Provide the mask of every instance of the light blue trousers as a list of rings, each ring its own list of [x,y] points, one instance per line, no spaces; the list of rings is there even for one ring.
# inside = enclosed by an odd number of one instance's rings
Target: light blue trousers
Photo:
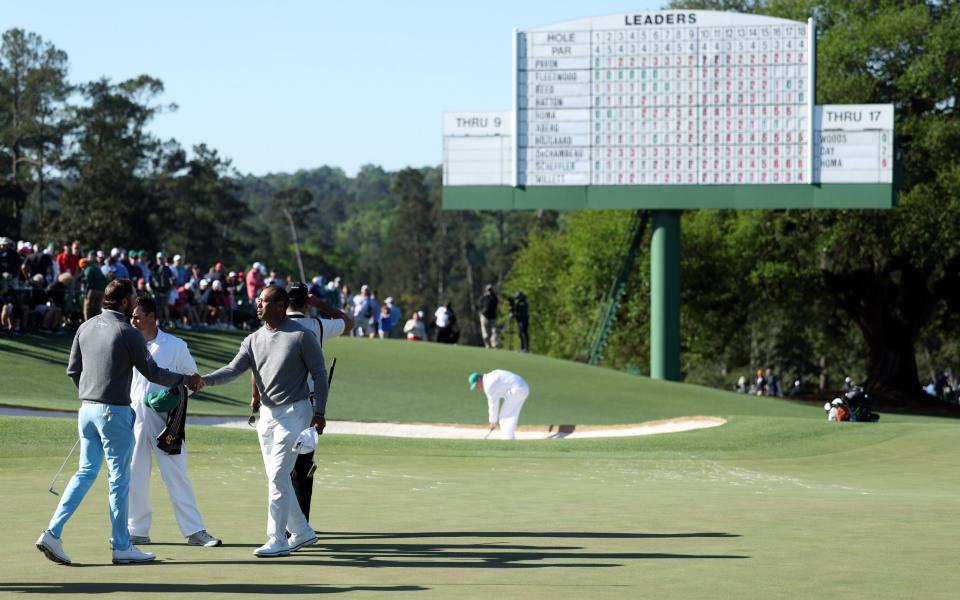
[[[129,535],[127,527],[130,467],[134,441],[133,429],[135,414],[131,406],[83,403],[78,414],[78,429],[81,440],[80,447],[79,468],[68,484],[48,527],[49,531],[59,538],[66,523],[77,509],[97,477],[105,456],[107,462],[109,481],[109,507],[112,526],[112,549],[125,550],[130,547]]]

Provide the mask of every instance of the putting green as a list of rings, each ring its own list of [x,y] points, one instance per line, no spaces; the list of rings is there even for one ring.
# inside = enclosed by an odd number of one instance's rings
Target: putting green
[[[0,558],[0,594],[79,595],[114,593],[119,597],[220,597],[349,593],[351,597],[491,598],[954,598],[960,582],[955,565],[957,496],[960,492],[957,426],[951,421],[924,419],[867,425],[832,424],[813,419],[735,416],[726,427],[650,438],[523,443],[410,440],[331,435],[322,439],[312,522],[323,533],[318,544],[287,559],[257,560],[249,553],[264,540],[265,482],[253,432],[194,427],[189,434],[191,474],[208,529],[225,540],[225,548],[208,549],[183,546],[158,476],[154,478],[155,524],[152,532],[160,564],[120,567],[110,566],[103,476],[64,532],[65,547],[79,566],[66,568],[49,562],[32,546],[58,501],[45,490],[75,437],[75,424],[62,419],[0,418],[0,476],[8,509]]]

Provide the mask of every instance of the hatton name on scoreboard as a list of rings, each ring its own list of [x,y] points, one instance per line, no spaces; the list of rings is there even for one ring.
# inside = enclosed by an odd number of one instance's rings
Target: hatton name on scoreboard
[[[707,11],[667,11],[654,13],[608,15],[514,32],[514,110],[500,113],[447,113],[444,118],[444,206],[448,208],[560,208],[845,207],[884,208],[893,205],[893,111],[891,106],[814,106],[815,44],[813,24],[761,16]]]

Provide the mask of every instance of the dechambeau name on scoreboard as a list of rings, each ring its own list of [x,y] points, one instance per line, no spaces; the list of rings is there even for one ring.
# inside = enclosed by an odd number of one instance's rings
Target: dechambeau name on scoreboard
[[[624,24],[628,26],[661,25],[691,25],[696,24],[697,16],[695,13],[658,13],[654,14],[637,14],[624,16]]]

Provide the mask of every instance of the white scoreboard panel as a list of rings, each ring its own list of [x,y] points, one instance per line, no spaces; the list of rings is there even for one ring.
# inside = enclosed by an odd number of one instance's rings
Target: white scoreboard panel
[[[493,185],[512,186],[514,182],[514,142],[512,112],[448,112],[443,114],[443,185],[463,186],[468,185]]]
[[[808,184],[812,181],[813,77],[813,24],[760,16],[706,11],[671,11],[614,15],[568,22],[516,33],[516,66],[517,164],[516,185],[646,185]]]
[[[815,107],[814,120],[815,129],[814,144],[814,181],[818,183],[893,183],[893,146],[894,112],[893,105],[824,105]]]

